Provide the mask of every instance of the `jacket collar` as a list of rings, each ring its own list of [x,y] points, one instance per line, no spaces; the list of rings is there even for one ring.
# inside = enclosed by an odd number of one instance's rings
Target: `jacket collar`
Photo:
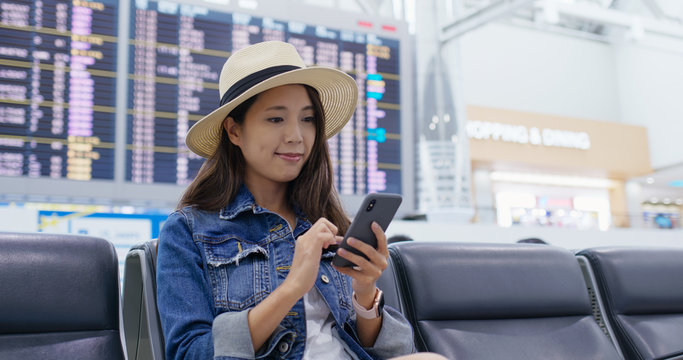
[[[250,210],[252,210],[255,214],[257,205],[253,196],[246,186],[247,185],[242,184],[239,189],[234,199],[226,206],[220,211],[219,218],[226,220],[231,220],[241,213]]]
[[[243,212],[251,210],[255,214],[266,212],[270,211],[257,205],[252,194],[246,186],[247,185],[242,184],[234,200],[221,210],[219,216],[222,219],[227,220],[231,220],[233,219]],[[298,219],[302,219],[310,222],[307,217],[296,204],[293,207],[294,212]]]

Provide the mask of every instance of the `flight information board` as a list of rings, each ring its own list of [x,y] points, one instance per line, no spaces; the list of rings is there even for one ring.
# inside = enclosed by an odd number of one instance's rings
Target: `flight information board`
[[[17,176],[63,178],[77,180],[114,179],[115,95],[118,1],[52,1],[48,0],[32,1],[13,0],[0,2],[0,102],[0,176]]]
[[[324,26],[237,13],[219,12],[205,7],[164,1],[137,0],[131,2],[129,57],[126,162],[126,180],[136,183],[165,183],[188,184],[193,178],[204,160],[189,151],[184,143],[185,134],[194,123],[219,106],[218,78],[226,58],[234,51],[254,43],[269,40],[287,41],[295,46],[307,65],[320,65],[336,67],[355,77],[359,90],[359,101],[354,117],[340,133],[328,141],[334,168],[336,185],[341,194],[349,195],[380,191],[401,193],[401,178],[399,40],[356,31],[330,29]]]
[[[402,159],[400,85],[401,45],[407,33],[397,33],[395,26],[374,26],[365,20],[339,19],[339,13],[304,4],[292,9],[275,0],[260,2],[262,11],[243,7],[237,3],[209,1],[103,0],[0,0],[0,161],[0,186],[9,199],[25,199],[26,194],[66,200],[72,197],[80,201],[126,202],[132,199],[166,204],[169,192],[178,192],[193,179],[204,160],[190,152],[184,144],[184,136],[193,124],[219,106],[218,78],[225,59],[236,50],[261,41],[280,40],[294,44],[307,64],[336,67],[352,76],[358,85],[359,101],[353,118],[340,133],[328,141],[338,190],[349,199],[375,191],[403,193]]]

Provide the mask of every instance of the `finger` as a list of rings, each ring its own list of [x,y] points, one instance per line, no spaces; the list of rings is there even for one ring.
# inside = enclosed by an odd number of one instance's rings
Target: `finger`
[[[327,220],[323,218],[320,218],[312,227],[321,232],[331,232],[331,230]]]
[[[328,231],[335,235],[339,234],[338,233],[338,228],[332,222],[327,219],[323,217],[321,217],[314,223],[312,227],[320,228],[320,231]]]
[[[363,257],[355,254],[341,247],[337,252],[337,254],[351,262],[362,270],[354,270],[352,267],[352,271],[370,273],[378,271],[381,273],[378,267]]]
[[[333,234],[337,235],[338,233],[338,227],[333,224],[333,223],[328,220],[324,218],[323,218],[325,221],[325,223],[328,228]]]
[[[329,230],[325,229],[325,230],[318,233],[317,236],[318,243],[324,248],[326,248],[330,245],[336,244],[336,236],[329,232]]]
[[[365,270],[359,271],[355,270],[351,267],[340,267],[333,265],[334,268],[341,273],[346,275],[352,278],[354,284],[369,285],[375,286],[374,285],[381,274],[381,273],[377,268],[375,272],[370,272]]]
[[[334,268],[341,273],[351,277],[352,278],[356,279],[357,278],[361,275],[359,272],[354,270],[350,267],[339,267],[335,265],[333,265]]]
[[[377,265],[383,269],[386,268],[381,265],[386,262],[386,256],[378,252],[375,248],[370,245],[363,242],[355,238],[347,238],[347,244],[357,249],[368,257],[369,260]],[[362,265],[357,263],[355,264]]]
[[[343,239],[342,237],[338,236],[325,236],[325,238],[323,240],[323,246],[326,250],[329,246],[333,245],[337,245],[341,241],[340,238]]]
[[[377,251],[381,254],[386,258],[389,254],[388,251],[388,247],[386,235],[380,226],[376,221],[371,224],[371,228],[377,239]]]
[[[355,270],[351,267],[340,267],[333,265],[335,269],[344,274],[349,276],[355,280],[365,283],[369,283],[374,281],[375,279],[371,276],[364,272]]]

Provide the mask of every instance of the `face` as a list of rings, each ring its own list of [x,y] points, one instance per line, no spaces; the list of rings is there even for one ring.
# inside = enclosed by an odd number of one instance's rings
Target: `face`
[[[267,182],[281,184],[286,184],[296,178],[310,155],[315,139],[315,112],[311,101],[303,85],[284,85],[259,94],[255,101],[246,112],[244,122],[238,125],[230,116],[225,120],[224,127],[232,143],[240,148],[244,157],[246,165],[245,174],[245,183],[258,183]]]

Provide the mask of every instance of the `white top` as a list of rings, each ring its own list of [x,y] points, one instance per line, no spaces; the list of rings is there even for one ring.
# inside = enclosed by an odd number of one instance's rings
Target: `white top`
[[[340,338],[333,333],[332,327],[335,322],[328,305],[314,286],[303,298],[306,318],[306,341],[303,359],[314,359],[347,360],[352,359],[345,349],[345,345]]]

